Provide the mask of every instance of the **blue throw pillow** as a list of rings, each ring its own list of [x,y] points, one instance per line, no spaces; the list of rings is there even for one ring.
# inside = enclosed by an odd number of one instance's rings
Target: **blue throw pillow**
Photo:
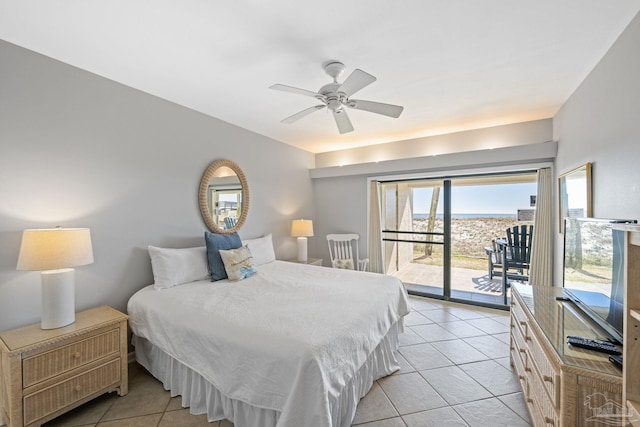
[[[229,234],[218,234],[205,231],[205,239],[209,269],[211,273],[211,281],[216,281],[228,278],[219,250],[225,250],[236,249],[242,247],[242,243],[240,237],[236,232]]]

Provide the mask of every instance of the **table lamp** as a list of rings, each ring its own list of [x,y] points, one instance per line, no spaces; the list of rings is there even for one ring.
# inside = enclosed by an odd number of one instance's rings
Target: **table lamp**
[[[310,237],[314,235],[313,228],[313,224],[312,220],[307,220],[301,219],[299,220],[293,220],[291,224],[291,234],[293,237],[297,237],[298,254],[297,259],[300,262],[307,262],[307,237]]]
[[[75,319],[75,306],[74,267],[94,263],[90,232],[89,228],[57,228],[52,229],[28,229],[23,231],[21,246],[17,266],[17,270],[32,270],[41,271],[42,310],[41,329],[56,329],[74,323]]]

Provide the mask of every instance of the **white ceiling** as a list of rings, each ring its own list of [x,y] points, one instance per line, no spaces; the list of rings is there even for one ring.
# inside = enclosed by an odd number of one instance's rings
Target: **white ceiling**
[[[207,0],[0,0],[0,38],[116,81],[311,152],[320,152],[551,117],[585,78],[640,9],[639,0],[400,0],[351,0],[347,1],[253,0],[221,1]],[[356,131],[341,136],[326,108],[290,125],[279,121],[318,102],[312,98],[268,89],[274,82],[315,91],[330,80],[321,67],[322,62],[335,59],[346,63],[344,78],[356,67],[376,76],[379,80],[357,93],[356,98],[401,105],[406,108],[398,120],[357,110],[348,110]]]

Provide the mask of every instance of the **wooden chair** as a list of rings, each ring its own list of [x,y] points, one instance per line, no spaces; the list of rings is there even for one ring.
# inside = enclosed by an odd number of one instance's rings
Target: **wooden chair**
[[[328,243],[331,262],[332,267],[362,271],[366,271],[368,263],[368,258],[362,259],[359,258],[359,235],[354,233],[347,234],[330,234],[326,236]]]
[[[495,276],[501,276],[502,272],[503,266],[502,258],[503,254],[502,248],[498,242],[506,241],[506,237],[501,239],[491,239],[491,245],[484,248],[486,253],[488,257],[488,273],[490,281]]]
[[[520,280],[525,281],[529,279],[530,260],[531,254],[533,231],[533,225],[520,225],[506,230],[507,236],[506,241],[501,242],[503,257],[502,255],[503,266],[502,270],[503,286],[504,292],[509,285],[509,279]]]

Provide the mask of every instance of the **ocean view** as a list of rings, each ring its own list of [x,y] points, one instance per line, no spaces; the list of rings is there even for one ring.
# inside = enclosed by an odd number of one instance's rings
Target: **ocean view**
[[[454,214],[452,217],[451,232],[452,248],[454,257],[458,256],[476,258],[482,261],[483,269],[486,262],[487,256],[484,248],[491,245],[492,239],[506,237],[506,229],[517,225],[530,224],[532,222],[521,222],[517,221],[516,215],[504,214]],[[428,214],[414,215],[413,222],[413,231],[427,231],[428,223]],[[434,231],[438,232],[442,232],[444,223],[440,214],[436,219],[434,226]],[[421,245],[416,245],[417,251]]]
[[[516,214],[494,213],[466,213],[462,214],[452,214],[452,218],[460,219],[479,218],[517,218]],[[428,218],[429,214],[425,213],[414,213],[413,216],[414,219],[424,219]],[[438,218],[443,218],[443,214],[440,213],[435,215]]]

